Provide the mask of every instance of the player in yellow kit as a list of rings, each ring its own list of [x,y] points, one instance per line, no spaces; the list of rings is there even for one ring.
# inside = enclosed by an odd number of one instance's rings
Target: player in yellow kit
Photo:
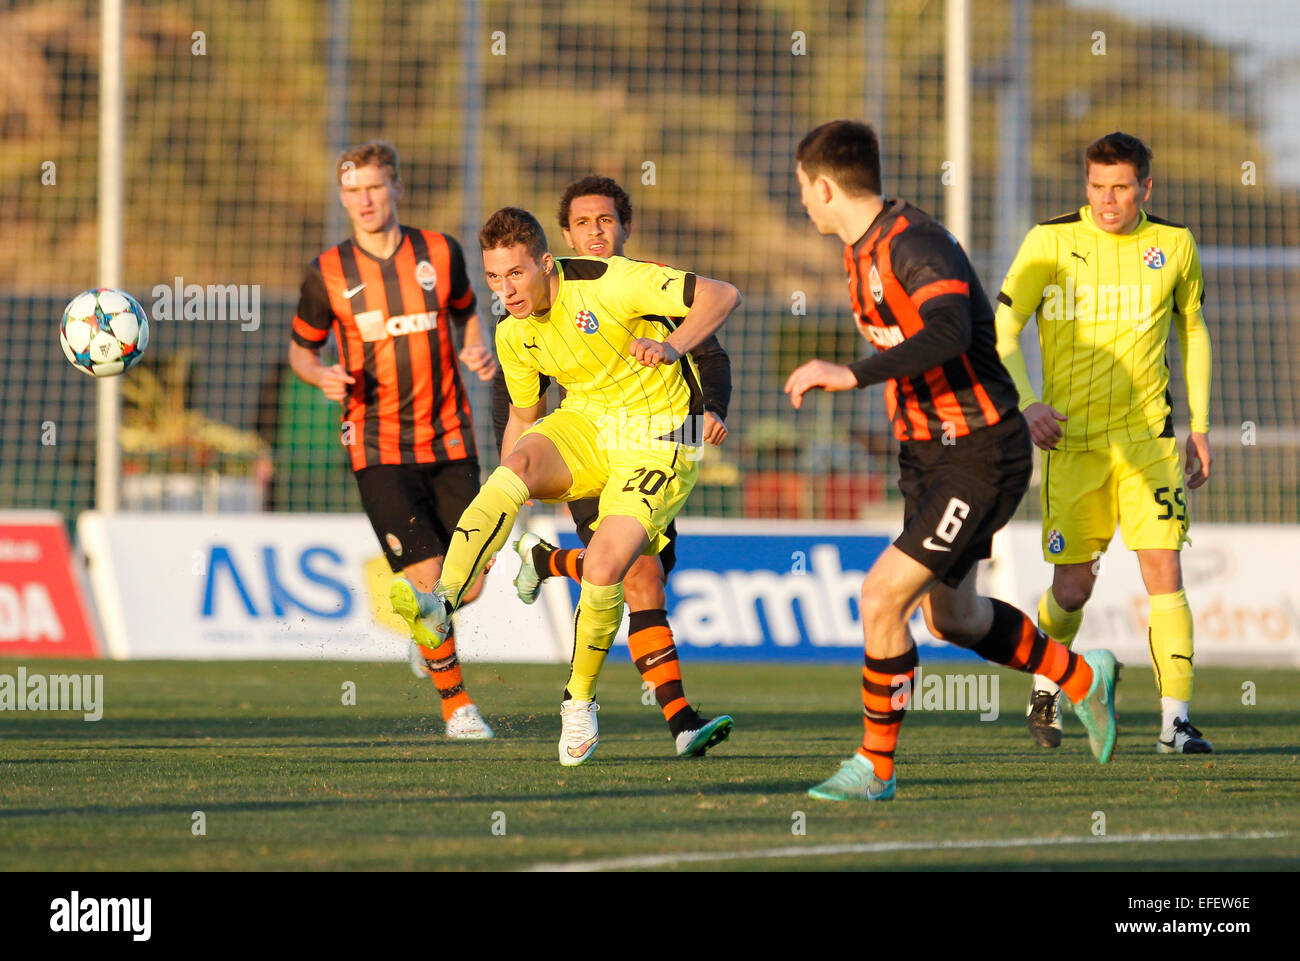
[[[1020,405],[1042,457],[1043,546],[1045,558],[1055,566],[1052,584],[1039,601],[1039,628],[1068,646],[1077,634],[1104,554],[1118,524],[1126,546],[1136,552],[1150,603],[1150,649],[1163,710],[1157,749],[1163,753],[1210,753],[1211,745],[1188,720],[1193,677],[1193,621],[1183,587],[1179,553],[1188,531],[1187,491],[1201,487],[1211,474],[1208,424],[1211,354],[1208,330],[1202,314],[1203,280],[1196,245],[1189,228],[1148,214],[1141,207],[1151,196],[1151,151],[1136,137],[1116,132],[1096,140],[1085,151],[1087,204],[1077,212],[1038,224],[1026,236],[1003,284],[996,319],[999,351],[1020,392]],[[1171,325],[1179,337],[1191,417],[1184,470],[1180,464],[1168,392],[1169,370],[1165,357]],[[1037,743],[1056,748],[1062,739],[1058,686],[1036,674],[1026,722]],[[1036,311],[1043,362],[1043,398],[1035,394],[1019,344],[1019,334]]]
[[[560,764],[571,766],[586,762],[598,744],[594,685],[622,618],[622,579],[639,555],[659,552],[668,541],[664,531],[695,485],[703,426],[703,400],[697,373],[686,353],[717,330],[741,300],[734,286],[673,268],[621,258],[552,258],[541,225],[528,211],[507,207],[494,214],[479,232],[486,278],[510,314],[498,324],[496,341],[512,402],[502,448],[507,454],[458,521],[435,592],[401,599],[414,622],[436,642],[485,563],[505,544],[520,507],[530,498],[564,502],[598,495],[601,507],[584,563],[571,670],[561,708]],[[553,378],[568,392],[560,408],[546,416],[546,400],[539,392],[539,373]],[[684,317],[679,326],[667,317]]]

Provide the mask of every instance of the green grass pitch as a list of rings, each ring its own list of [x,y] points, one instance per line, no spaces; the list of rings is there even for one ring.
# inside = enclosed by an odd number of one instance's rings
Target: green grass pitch
[[[1300,671],[1247,668],[1199,670],[1193,716],[1218,752],[1208,757],[1165,757],[1153,752],[1159,710],[1148,665],[1129,665],[1118,690],[1122,732],[1114,760],[1103,768],[1092,761],[1081,726],[1067,713],[1065,744],[1055,752],[1034,747],[1024,730],[1025,677],[975,664],[925,664],[927,672],[999,673],[1001,717],[981,723],[974,712],[910,712],[900,741],[898,798],[886,804],[836,804],[809,799],[805,790],[831,773],[860,740],[859,670],[853,666],[685,665],[686,692],[708,714],[731,713],[737,722],[733,737],[702,760],[677,760],[659,710],[641,703],[639,678],[616,650],[599,688],[601,748],[586,766],[562,769],[555,758],[563,666],[469,664],[466,681],[499,736],[491,742],[445,741],[432,689],[401,664],[324,663],[22,662],[30,673],[104,673],[104,718],[91,724],[70,713],[0,712],[0,870],[493,870],[692,853],[677,868],[703,870],[1280,869],[1300,858]],[[826,845],[916,842],[916,850],[818,853]],[[941,842],[993,842],[1025,838],[1053,839],[1051,843],[942,848]],[[1166,840],[1188,834],[1232,835],[1218,840]],[[345,683],[355,684],[356,706],[343,704]],[[1255,685],[1255,704],[1243,705],[1244,683]],[[1106,843],[1109,837],[1152,836],[1151,840]],[[0,673],[15,674],[19,661],[0,661]]]

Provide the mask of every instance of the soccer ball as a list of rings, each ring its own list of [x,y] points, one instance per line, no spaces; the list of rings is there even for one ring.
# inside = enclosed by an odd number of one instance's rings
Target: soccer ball
[[[101,377],[118,375],[129,369],[139,361],[148,343],[148,323],[146,313],[140,304],[127,293],[114,289],[102,288],[83,292],[73,299],[64,310],[60,325],[59,338],[64,354],[73,366],[88,374]]]

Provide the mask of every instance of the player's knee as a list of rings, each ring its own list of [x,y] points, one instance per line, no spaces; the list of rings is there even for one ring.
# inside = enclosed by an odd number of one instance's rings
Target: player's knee
[[[1058,605],[1068,613],[1072,613],[1083,608],[1090,598],[1096,581],[1090,578],[1069,578],[1062,582],[1053,584],[1052,591]]]
[[[623,582],[625,599],[630,610],[638,611],[647,610],[658,610],[666,608],[666,593],[663,579],[656,569],[657,565],[645,565],[637,562],[629,571]]]
[[[590,584],[607,585],[618,583],[623,573],[622,567],[607,555],[595,556],[588,550],[583,559],[582,578]]]
[[[529,444],[517,447],[501,461],[500,466],[508,469],[512,472],[532,491],[540,466],[538,456]]]
[[[945,610],[925,609],[924,615],[928,630],[935,638],[951,642],[961,638],[963,633],[963,626],[961,620],[950,612]]]
[[[897,602],[886,594],[864,587],[860,595],[860,610],[863,627],[868,636],[885,629],[885,626],[902,620],[902,612]]]

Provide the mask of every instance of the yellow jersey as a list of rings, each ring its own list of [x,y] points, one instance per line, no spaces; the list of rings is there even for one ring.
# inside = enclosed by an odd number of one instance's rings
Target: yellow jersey
[[[517,318],[508,314],[499,321],[496,332],[497,351],[513,406],[530,408],[539,401],[539,373],[553,378],[568,392],[562,406],[598,417],[610,414],[624,416],[634,424],[650,424],[657,435],[681,428],[688,415],[703,413],[699,376],[688,354],[677,363],[645,367],[630,355],[630,344],[639,337],[663,341],[677,326],[670,318],[686,315],[694,298],[695,274],[670,267],[616,256],[608,258],[583,257],[556,259],[560,289],[546,314]]]
[[[1171,324],[1176,325],[1182,349],[1193,431],[1207,432],[1211,345],[1201,310],[1205,288],[1196,245],[1189,228],[1142,213],[1134,231],[1119,236],[1097,228],[1087,204],[1074,213],[1042,223],[1029,230],[998,294],[998,349],[1018,386],[1021,409],[1037,401],[1019,347],[1019,335],[1030,315],[1036,313],[1043,361],[1043,402],[1067,416],[1058,450],[1088,450],[1173,435],[1166,352]]]

